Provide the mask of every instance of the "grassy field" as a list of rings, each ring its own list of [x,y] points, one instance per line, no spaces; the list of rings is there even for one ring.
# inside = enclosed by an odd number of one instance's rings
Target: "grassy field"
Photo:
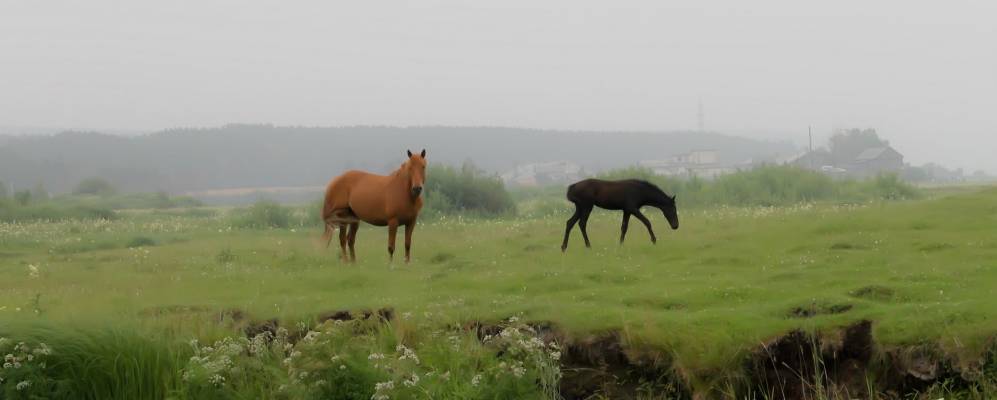
[[[147,384],[171,389],[132,392],[135,396],[204,398],[207,394],[181,388],[188,357],[202,353],[179,344],[195,338],[208,342],[235,335],[243,325],[217,322],[218,311],[235,310],[248,321],[278,318],[283,326],[307,327],[324,311],[394,308],[395,321],[364,346],[435,343],[419,331],[475,321],[551,321],[565,337],[580,340],[614,331],[629,353],[650,353],[687,388],[668,395],[710,398],[746,396],[730,382],[744,382],[746,360],[763,345],[797,328],[810,332],[832,332],[861,320],[871,320],[873,337],[880,349],[929,346],[954,369],[984,363],[997,327],[997,189],[982,189],[914,201],[852,205],[802,205],[774,208],[679,209],[682,229],[671,231],[658,211],[648,212],[660,240],[653,246],[641,224],[632,224],[625,245],[618,245],[620,214],[596,211],[588,227],[594,248],[586,250],[576,230],[566,254],[559,250],[566,214],[498,220],[448,218],[422,223],[415,231],[413,263],[388,262],[385,229],[362,226],[357,239],[358,264],[344,265],[337,258],[338,250],[318,244],[319,228],[312,226],[266,230],[233,228],[223,211],[213,215],[134,211],[115,221],[0,224],[0,337],[44,339],[57,355],[60,341],[68,346],[78,335],[124,343],[136,340],[136,352],[162,341],[165,350],[148,350],[167,361],[134,371],[163,370]],[[464,386],[441,385],[438,392],[413,392],[391,398],[487,397]],[[257,383],[219,398],[278,397],[279,389]],[[483,368],[481,360],[462,367],[461,357],[429,349],[454,370]],[[529,388],[488,397],[544,396],[532,383]],[[13,399],[19,393],[8,378],[6,393]],[[106,339],[123,332],[124,339]],[[512,385],[494,380],[491,385]]]

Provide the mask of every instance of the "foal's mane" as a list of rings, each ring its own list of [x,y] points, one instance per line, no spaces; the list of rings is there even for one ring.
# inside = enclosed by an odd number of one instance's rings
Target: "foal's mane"
[[[651,191],[655,193],[666,197],[667,198],[669,197],[664,191],[657,186],[645,180],[635,179],[634,181],[646,189]]]

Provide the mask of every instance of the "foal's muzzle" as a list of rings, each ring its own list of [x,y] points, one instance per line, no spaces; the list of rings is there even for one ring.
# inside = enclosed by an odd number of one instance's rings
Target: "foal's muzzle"
[[[418,197],[422,192],[423,191],[423,187],[421,186],[416,186],[411,189],[412,196],[414,197]]]

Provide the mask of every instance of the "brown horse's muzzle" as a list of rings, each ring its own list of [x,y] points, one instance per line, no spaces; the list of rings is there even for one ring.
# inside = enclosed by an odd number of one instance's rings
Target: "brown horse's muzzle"
[[[422,193],[423,189],[423,187],[421,186],[416,186],[411,189],[412,197],[417,197]]]

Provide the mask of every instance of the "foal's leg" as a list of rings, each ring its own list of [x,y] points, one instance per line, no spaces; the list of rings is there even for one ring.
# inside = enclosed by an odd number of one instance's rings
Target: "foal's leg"
[[[621,228],[620,245],[624,242],[625,235],[626,235],[631,214],[629,211],[624,210]]]
[[[591,248],[590,242],[587,233],[587,221],[589,217],[592,210],[592,205],[582,210],[582,215],[580,216],[579,225],[581,231],[587,248]]]
[[[397,230],[399,223],[397,219],[389,220],[388,227],[388,232],[389,236],[388,243],[389,261],[393,261],[393,255],[395,248],[396,236]]]
[[[351,262],[355,262],[356,260],[354,246],[359,225],[359,223],[353,223],[349,225],[348,240],[348,244]]]
[[[410,260],[410,253],[412,234],[414,230],[415,226],[415,220],[405,225],[405,261],[407,264]]]
[[[646,227],[650,235],[652,243],[656,243],[656,238],[649,220],[638,210],[633,213]]]
[[[561,248],[563,253],[566,250],[568,243],[570,231],[571,231],[578,220],[579,220],[580,216],[578,205],[576,203],[576,209],[573,215],[568,219],[563,241]]]

